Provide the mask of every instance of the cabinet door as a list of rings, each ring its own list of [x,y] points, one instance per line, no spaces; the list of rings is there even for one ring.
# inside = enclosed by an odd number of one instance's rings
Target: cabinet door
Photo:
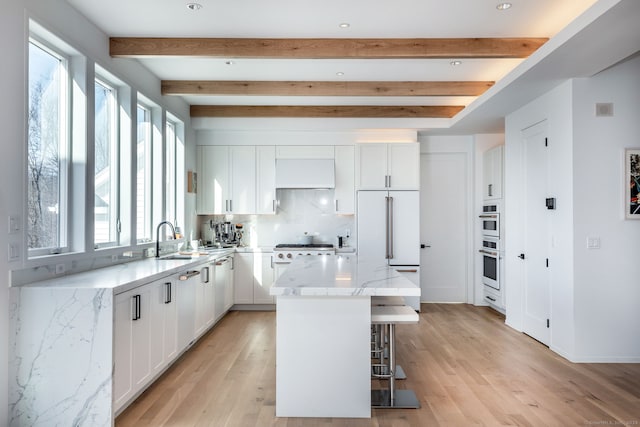
[[[493,156],[489,150],[483,153],[483,200],[489,200],[493,197],[490,195],[490,191],[493,179]]]
[[[164,337],[165,315],[164,299],[165,297],[164,284],[161,280],[150,284],[149,312],[150,322],[149,338],[150,352],[150,359],[152,374],[162,370],[166,364],[164,356]]]
[[[130,299],[134,316],[132,318],[133,325],[132,330],[132,380],[135,393],[143,387],[151,378],[152,371],[151,367],[150,358],[151,306],[151,285],[146,285],[133,290]]]
[[[361,144],[357,145],[356,176],[356,185],[359,190],[368,190],[385,189],[387,180],[387,144],[373,143],[368,144]]]
[[[271,253],[268,253],[254,256],[254,283],[253,300],[254,304],[274,304],[274,298],[269,293],[269,292],[274,280],[273,258]]]
[[[231,146],[229,148],[231,193],[229,199],[229,213],[238,214],[256,214],[256,146]]]
[[[225,302],[226,283],[228,279],[228,264],[230,264],[230,260],[226,257],[215,262],[215,277],[214,281],[215,293],[215,321],[219,320],[225,312]]]
[[[275,214],[276,212],[275,163],[275,146],[256,146],[256,171],[257,177],[256,184],[257,202],[256,210],[257,214]]]
[[[213,323],[214,309],[214,296],[213,277],[211,273],[211,267],[207,265],[208,266],[202,266],[201,265],[199,279],[196,284],[195,315],[195,337],[200,336]]]
[[[503,146],[498,146],[486,151],[483,155],[483,199],[488,200],[498,199],[502,198],[502,180],[503,158]]]
[[[229,194],[229,151],[227,146],[198,146],[198,171],[197,210],[198,214],[221,214],[226,213],[228,204]]]
[[[230,261],[225,268],[228,268],[227,275],[227,279],[225,283],[225,302],[224,306],[225,308],[225,312],[229,310],[233,306],[234,302],[234,296],[235,280],[234,276],[235,268],[235,255],[230,256]]]
[[[355,157],[355,150],[354,146],[335,146],[335,209],[337,214],[355,214],[355,177],[354,173]]]
[[[390,189],[395,190],[418,190],[420,182],[420,175],[419,171],[420,165],[419,143],[392,143],[388,145],[388,160],[387,167],[389,178],[388,184]]]
[[[177,335],[178,317],[177,303],[176,286],[176,281],[170,277],[161,281],[161,287],[163,295],[162,302],[164,309],[164,326],[163,330],[164,334],[163,356],[166,363],[167,364],[173,360],[178,354],[178,339]]]
[[[237,304],[253,304],[253,283],[254,279],[253,274],[253,263],[254,253],[235,253],[234,280],[234,302]]]

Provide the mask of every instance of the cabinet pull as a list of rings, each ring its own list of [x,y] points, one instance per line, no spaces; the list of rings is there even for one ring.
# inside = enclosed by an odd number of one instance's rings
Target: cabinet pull
[[[194,270],[190,271],[188,271],[185,273],[179,276],[179,280],[181,281],[185,281],[191,278],[200,274],[200,271]]]
[[[233,200],[229,200],[229,212],[233,212],[232,201]]]
[[[139,320],[141,317],[141,313],[140,315],[141,309],[141,295],[138,294],[133,296],[133,300],[134,304],[133,309],[133,316],[132,320],[135,321]]]
[[[338,201],[336,198],[335,203],[335,210],[337,213],[338,209]]]
[[[488,196],[493,196],[492,191],[492,184],[488,184]]]
[[[497,256],[499,254],[496,252],[487,251],[482,249],[478,251],[480,252],[479,253],[485,254],[493,256]]]
[[[486,297],[485,295],[485,298],[493,302],[497,301],[496,300],[496,299],[491,297],[487,295]]]
[[[391,188],[391,177],[392,176],[388,175],[388,188]]]
[[[393,227],[394,222],[393,215],[393,209],[394,211],[393,202],[393,197],[389,197],[390,202],[390,206],[389,211],[390,211],[389,220],[389,259],[393,259],[394,257],[394,249],[393,240],[394,242]]]
[[[276,199],[272,200],[272,207],[274,214],[276,211],[276,200],[274,200]]]
[[[419,271],[416,269],[398,269],[397,272],[404,273],[416,273]]]
[[[165,299],[164,303],[167,304],[171,303],[172,301],[172,291],[171,282],[166,282],[165,285]]]

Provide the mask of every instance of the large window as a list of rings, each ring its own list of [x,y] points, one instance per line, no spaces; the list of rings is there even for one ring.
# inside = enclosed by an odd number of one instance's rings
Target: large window
[[[35,41],[29,41],[28,133],[27,164],[28,181],[27,198],[28,221],[27,244],[31,255],[42,255],[62,252],[67,248],[68,188],[69,149],[68,134],[68,90],[66,65],[68,61],[59,53]]]
[[[95,152],[94,201],[94,243],[96,247],[112,246],[118,244],[119,220],[119,214],[118,191],[119,187],[118,174],[118,136],[116,90],[100,80],[95,80],[95,143],[94,148]]]
[[[183,124],[172,115],[167,112],[167,119],[165,125],[165,151],[166,155],[165,180],[165,193],[166,197],[165,204],[165,217],[182,227],[184,226],[184,210],[182,206],[182,202],[185,196],[184,188],[185,184],[184,155],[184,148],[181,137],[183,133]]]
[[[138,243],[152,241],[151,221],[152,205],[151,191],[152,175],[152,137],[151,112],[149,108],[139,104],[137,108],[137,174],[136,197],[136,234]]]

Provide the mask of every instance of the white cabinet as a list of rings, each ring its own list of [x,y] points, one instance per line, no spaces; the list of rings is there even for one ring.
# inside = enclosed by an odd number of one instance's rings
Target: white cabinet
[[[483,199],[487,200],[502,199],[503,163],[503,146],[498,146],[486,151],[483,155]]]
[[[354,146],[335,146],[335,188],[334,192],[335,198],[335,210],[336,214],[355,214],[355,176],[354,172],[355,162],[355,150]]]
[[[215,320],[215,291],[212,268],[212,265],[207,264],[196,268],[200,273],[196,286],[194,336],[198,337],[211,327]]]
[[[419,143],[365,143],[357,145],[356,174],[356,187],[360,190],[379,190],[383,189],[402,190],[418,190],[420,181],[419,167],[420,163]]]
[[[234,282],[235,296],[234,300],[236,304],[274,304],[274,298],[268,294],[274,280],[274,268],[271,253],[235,253],[234,272]]]
[[[252,214],[256,212],[256,146],[198,146],[197,150],[199,179],[196,210],[198,214]]]
[[[256,214],[276,214],[276,183],[275,152],[276,154],[275,146],[256,146],[256,174],[257,178],[256,185]]]
[[[156,374],[166,367],[177,355],[177,332],[176,327],[177,315],[176,304],[174,300],[174,281],[169,278],[144,285],[115,296],[114,309],[114,365],[113,392],[114,412],[118,410],[148,384]]]
[[[228,256],[223,258],[216,260],[215,265],[214,283],[215,291],[215,321],[220,320],[233,304],[233,283],[232,272],[233,256]]]
[[[274,297],[269,294],[271,286],[273,285],[274,279],[274,275],[273,254],[270,253],[254,254],[254,281],[253,304],[271,304],[275,303]]]

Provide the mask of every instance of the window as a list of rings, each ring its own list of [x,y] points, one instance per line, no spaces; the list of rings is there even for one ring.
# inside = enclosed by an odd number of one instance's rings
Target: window
[[[185,199],[184,189],[185,184],[184,177],[185,173],[184,168],[184,149],[181,136],[183,127],[182,123],[168,113],[165,125],[165,151],[166,155],[165,192],[166,196],[165,217],[175,224],[182,226],[184,225],[184,215],[181,201]]]
[[[95,141],[94,148],[95,154],[94,159],[95,165],[94,186],[94,243],[96,248],[110,246],[118,244],[119,222],[119,209],[118,196],[119,192],[118,169],[118,136],[116,90],[100,80],[95,80]]]
[[[152,202],[151,196],[152,168],[152,138],[151,115],[150,109],[138,104],[137,109],[137,174],[136,197],[136,234],[138,242],[150,242],[152,238],[151,222]]]
[[[31,255],[42,255],[61,252],[67,249],[68,176],[69,158],[68,124],[69,120],[68,107],[67,61],[63,55],[31,39],[29,45],[27,167],[28,178],[27,201],[28,220],[27,245]]]

